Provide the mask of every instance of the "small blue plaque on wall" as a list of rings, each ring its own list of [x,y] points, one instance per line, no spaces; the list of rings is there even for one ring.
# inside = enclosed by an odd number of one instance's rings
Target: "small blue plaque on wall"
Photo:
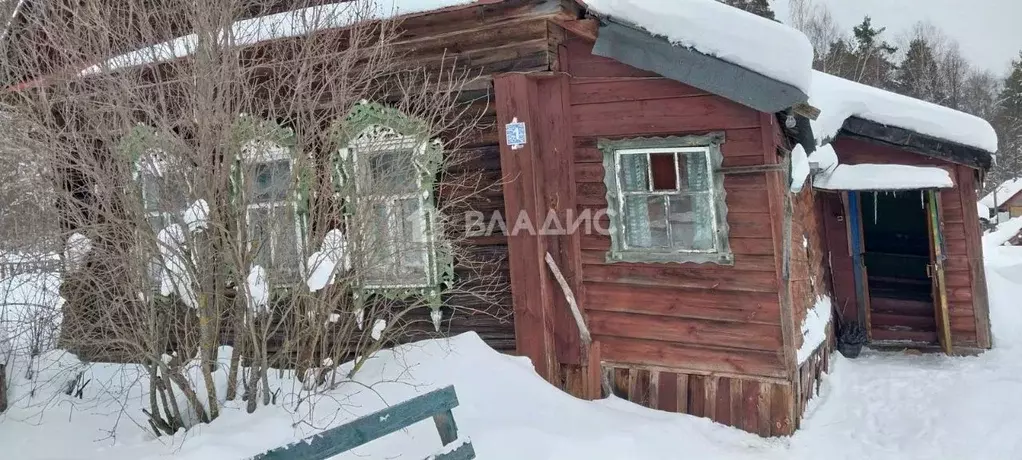
[[[506,143],[514,150],[522,148],[527,142],[527,131],[525,123],[519,122],[516,117],[511,121],[513,122],[507,124],[505,129],[506,133]]]

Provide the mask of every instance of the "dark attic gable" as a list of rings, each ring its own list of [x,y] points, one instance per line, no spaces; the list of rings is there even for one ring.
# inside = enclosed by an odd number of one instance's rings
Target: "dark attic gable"
[[[809,99],[808,95],[794,86],[781,82],[740,66],[686,47],[672,45],[667,39],[606,18],[600,25],[599,33],[592,54],[615,60],[640,69],[646,70],[726,98],[762,112],[776,113],[805,102]]]

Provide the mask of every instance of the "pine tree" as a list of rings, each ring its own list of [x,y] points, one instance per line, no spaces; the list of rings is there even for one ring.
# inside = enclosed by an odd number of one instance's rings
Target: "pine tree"
[[[774,11],[770,7],[768,0],[717,0],[719,1],[733,7],[738,8],[765,18],[777,21]]]
[[[999,134],[999,152],[996,171],[991,178],[997,181],[1022,177],[1022,53],[1020,59],[1012,62],[1012,71],[1004,81],[1003,88],[998,99],[998,110],[994,120],[994,124]]]
[[[939,64],[930,45],[924,39],[916,38],[911,41],[905,58],[895,75],[894,89],[899,93],[919,99],[936,103],[942,103],[944,98],[939,83]]]
[[[885,27],[877,29],[872,26],[870,17],[866,16],[861,24],[852,29],[856,44],[855,55],[857,59],[856,72],[857,76],[856,81],[880,88],[892,88],[892,75],[895,68],[893,57],[897,49],[882,39],[881,35],[886,31]]]
[[[893,56],[897,48],[882,40],[881,36],[886,29],[873,27],[871,18],[867,16],[862,23],[854,28],[852,40],[839,39],[831,43],[825,59],[819,61],[821,70],[850,80],[881,88],[888,89],[893,88],[893,73],[896,68],[893,62]]]

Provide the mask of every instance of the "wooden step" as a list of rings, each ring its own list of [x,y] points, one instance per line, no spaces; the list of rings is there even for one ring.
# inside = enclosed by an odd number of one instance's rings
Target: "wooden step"
[[[874,314],[886,314],[884,313],[903,315],[933,317],[935,311],[933,303],[929,301],[899,299],[880,297],[872,297],[870,302],[871,310]]]
[[[871,284],[879,282],[894,284],[914,285],[925,286],[931,286],[933,282],[929,279],[908,278],[894,277],[887,277],[871,275],[867,277]]]
[[[873,329],[898,330],[902,330],[906,329],[915,331],[936,332],[936,324],[935,319],[931,316],[915,316],[895,314],[883,314],[873,313],[870,317],[871,325]]]
[[[896,331],[873,328],[871,331],[871,339],[874,341],[901,341],[930,344],[937,343],[937,336],[935,332],[911,331]]]

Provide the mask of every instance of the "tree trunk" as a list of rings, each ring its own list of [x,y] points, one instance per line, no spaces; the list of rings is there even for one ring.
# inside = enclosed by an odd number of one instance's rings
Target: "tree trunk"
[[[6,411],[8,405],[7,398],[7,392],[6,373],[4,364],[0,364],[0,412]]]

